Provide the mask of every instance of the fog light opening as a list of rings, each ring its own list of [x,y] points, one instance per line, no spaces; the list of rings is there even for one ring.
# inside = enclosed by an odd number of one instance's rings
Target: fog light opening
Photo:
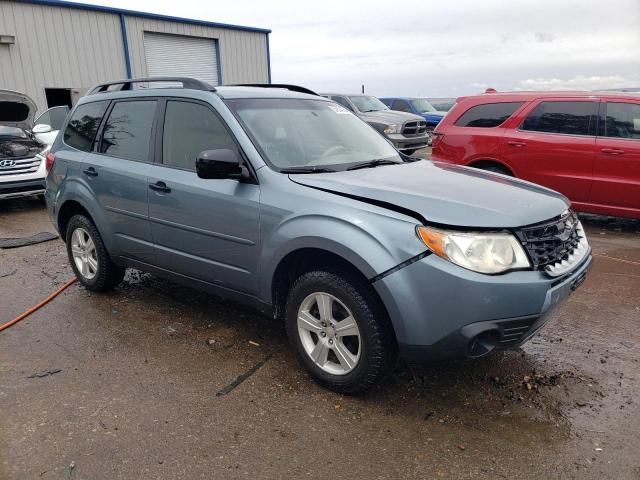
[[[501,336],[499,330],[486,330],[473,338],[468,344],[467,351],[468,356],[472,358],[478,358],[488,354],[495,349],[500,340]]]

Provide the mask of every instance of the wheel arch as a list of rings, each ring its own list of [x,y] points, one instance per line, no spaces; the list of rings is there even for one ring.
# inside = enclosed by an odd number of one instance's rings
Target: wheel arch
[[[512,176],[516,177],[514,170],[508,165],[502,161],[494,158],[479,158],[473,160],[467,164],[467,166],[481,169],[488,166],[496,166],[501,168],[508,172]]]

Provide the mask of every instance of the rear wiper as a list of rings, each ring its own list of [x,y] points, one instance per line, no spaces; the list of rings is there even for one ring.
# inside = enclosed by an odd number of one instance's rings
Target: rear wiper
[[[393,165],[402,163],[400,162],[384,159],[375,159],[370,161],[355,164],[347,168],[346,170],[353,170],[365,168],[371,168],[376,167],[382,165]]]
[[[336,170],[330,168],[322,167],[292,167],[288,168],[280,169],[280,173],[290,174],[303,173],[320,173],[335,172]]]

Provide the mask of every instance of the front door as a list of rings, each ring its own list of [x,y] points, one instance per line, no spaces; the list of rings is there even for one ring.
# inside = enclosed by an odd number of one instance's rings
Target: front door
[[[594,183],[589,203],[620,209],[620,214],[640,212],[640,99],[612,99],[602,101],[601,108],[599,135],[597,139],[596,160],[594,175]]]
[[[158,134],[156,162],[149,173],[149,214],[158,267],[212,284],[250,294],[257,292],[259,225],[259,185],[228,179],[220,180],[199,178],[195,171],[196,158],[201,151],[217,149],[240,150],[226,126],[210,105],[193,101],[166,100],[163,115],[163,125]]]
[[[588,201],[593,178],[593,171],[595,159],[595,132],[597,121],[597,101],[556,99],[540,101],[521,114],[522,121],[518,127],[506,131],[502,141],[501,156],[514,170],[519,178],[534,182],[562,193],[575,202],[584,202]]]

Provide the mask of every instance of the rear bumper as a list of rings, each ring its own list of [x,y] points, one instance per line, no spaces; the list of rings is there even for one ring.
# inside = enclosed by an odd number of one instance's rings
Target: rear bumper
[[[32,195],[43,194],[47,185],[44,177],[39,179],[34,179],[5,182],[0,182],[0,199],[14,198]]]
[[[422,363],[434,359],[466,359],[480,357],[496,349],[513,348],[525,343],[551,319],[555,310],[584,280],[592,263],[592,257],[590,253],[573,271],[560,278],[551,278],[540,272],[532,271],[522,271],[493,276],[483,275],[460,268],[434,255],[430,255],[374,283],[375,287],[386,306],[394,326],[402,358],[410,362]]]

